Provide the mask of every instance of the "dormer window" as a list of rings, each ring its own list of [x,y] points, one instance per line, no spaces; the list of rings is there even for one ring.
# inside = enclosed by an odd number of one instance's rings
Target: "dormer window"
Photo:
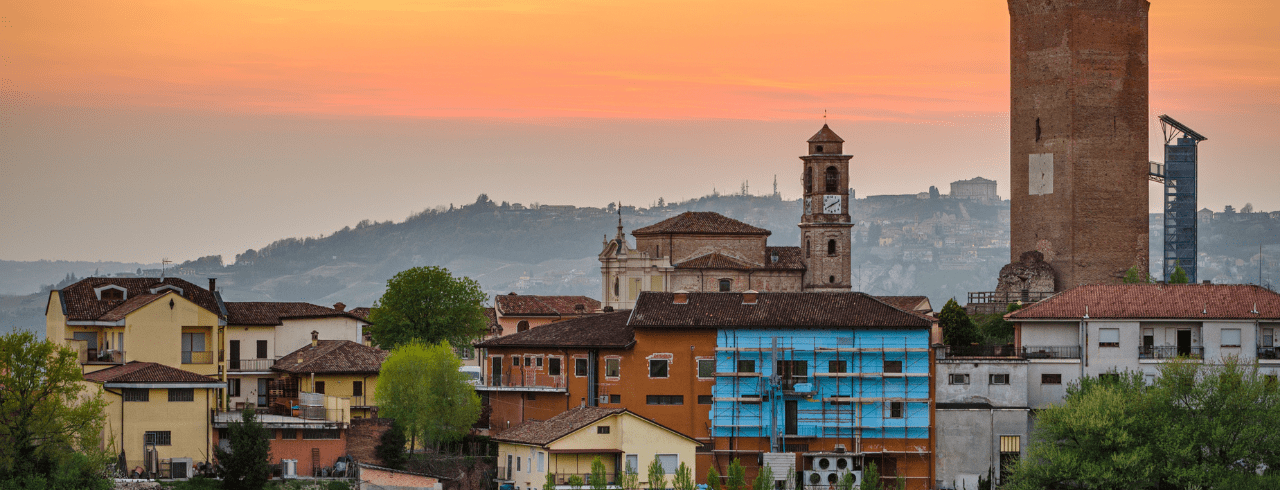
[[[719,279],[719,292],[727,292],[731,291],[731,287],[732,283],[731,279]]]
[[[128,298],[127,290],[121,286],[115,285],[106,285],[93,289],[98,300],[113,301],[124,300]]]
[[[770,257],[771,263],[777,263],[779,259],[779,254],[777,251],[773,251],[770,253]]]
[[[180,295],[183,295],[183,290],[176,286],[167,284],[152,288],[149,290],[151,294],[160,294],[160,292],[167,290],[172,290],[176,292]]]

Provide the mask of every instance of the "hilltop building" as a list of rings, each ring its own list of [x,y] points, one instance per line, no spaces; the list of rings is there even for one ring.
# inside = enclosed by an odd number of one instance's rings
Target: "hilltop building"
[[[600,255],[603,305],[617,309],[632,309],[640,292],[706,291],[739,292],[750,290],[768,292],[847,291],[851,289],[851,223],[849,205],[849,156],[842,153],[843,140],[825,124],[820,131],[808,140],[808,154],[800,157],[803,163],[804,196],[799,228],[802,247],[774,247],[766,244],[771,232],[713,212],[688,212],[633,231],[635,247],[628,245],[620,218],[615,238],[605,240]]]
[[[997,182],[993,180],[987,179],[980,177],[976,177],[972,179],[956,181],[950,184],[950,197],[958,199],[970,199],[979,200],[987,203],[999,201],[997,193]]]

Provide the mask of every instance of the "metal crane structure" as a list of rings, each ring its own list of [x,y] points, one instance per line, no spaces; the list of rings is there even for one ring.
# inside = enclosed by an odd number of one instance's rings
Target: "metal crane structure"
[[[1150,162],[1149,180],[1165,184],[1163,226],[1164,231],[1163,276],[1166,282],[1179,265],[1184,270],[1190,283],[1197,283],[1198,229],[1197,207],[1198,155],[1198,143],[1207,138],[1167,115],[1160,115],[1159,119],[1165,142],[1164,151],[1165,163]]]

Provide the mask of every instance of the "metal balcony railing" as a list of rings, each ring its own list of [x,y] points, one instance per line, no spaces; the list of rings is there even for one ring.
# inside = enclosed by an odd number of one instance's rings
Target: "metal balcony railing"
[[[589,488],[588,482],[592,475],[591,473],[555,473],[555,480],[558,485],[568,485],[570,478],[574,476],[581,478],[584,483],[583,487],[584,489]],[[617,473],[606,473],[605,475],[606,481],[608,485],[616,485],[617,479]],[[670,475],[667,479],[671,479]]]
[[[979,357],[983,358],[992,357],[1006,357],[1017,358],[1021,357],[1021,352],[1011,345],[991,345],[945,346],[939,349],[939,358],[943,359],[952,358],[970,358]]]
[[[1186,357],[1192,359],[1203,359],[1203,346],[1198,346],[1184,347],[1180,348],[1177,346],[1139,346],[1139,359],[1170,359],[1180,357]]]
[[[213,364],[213,351],[182,351],[182,364]]]
[[[522,373],[518,370],[507,369],[502,372],[500,376],[492,376],[484,386],[499,387],[521,387],[544,388],[553,388],[560,389],[565,388],[565,376],[562,374],[553,376],[535,372],[530,372]]]
[[[273,358],[266,358],[264,359],[247,359],[229,360],[227,370],[233,372],[262,372],[269,371],[277,359]]]
[[[115,350],[107,350],[99,351],[94,349],[90,349],[87,356],[86,364],[125,364],[125,351]]]
[[[1271,360],[1280,359],[1280,347],[1257,347],[1257,359]]]
[[[1022,346],[1022,353],[1024,358],[1031,359],[1081,359],[1081,351],[1079,346]]]

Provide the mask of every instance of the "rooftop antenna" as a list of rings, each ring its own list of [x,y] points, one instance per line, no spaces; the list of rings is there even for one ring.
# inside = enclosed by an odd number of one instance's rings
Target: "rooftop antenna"
[[[162,281],[165,277],[165,265],[173,262],[166,258],[162,258],[162,272],[160,277]]]

